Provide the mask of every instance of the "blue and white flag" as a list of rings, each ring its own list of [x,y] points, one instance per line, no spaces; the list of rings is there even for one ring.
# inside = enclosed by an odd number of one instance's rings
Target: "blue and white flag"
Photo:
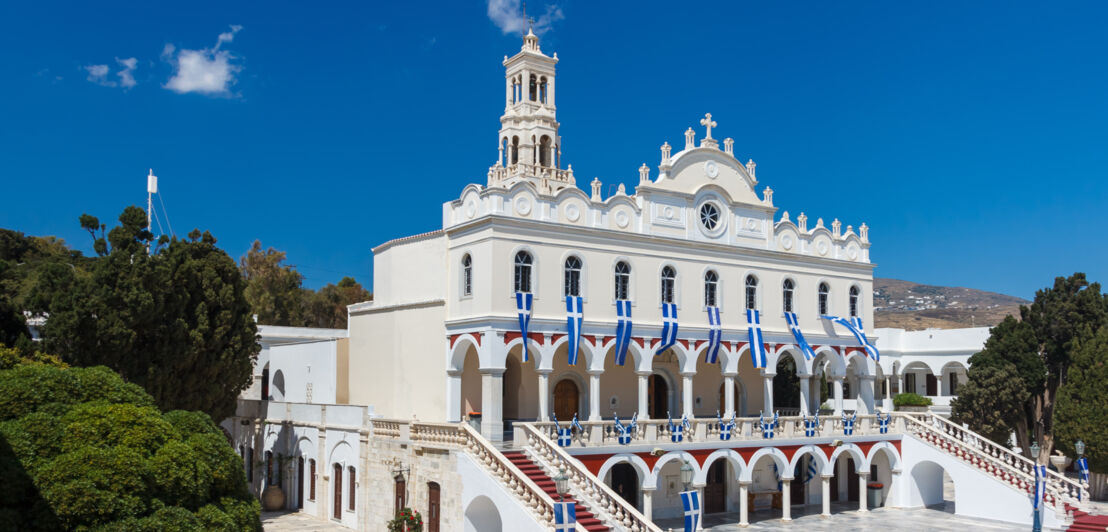
[[[819,428],[819,416],[817,412],[814,417],[815,418],[810,419],[805,415],[803,418],[804,429],[806,437],[815,437]]]
[[[679,494],[681,499],[684,513],[684,532],[696,532],[700,518],[701,509],[700,506],[699,493],[697,490],[683,491]]]
[[[855,423],[857,415],[856,411],[851,417],[847,417],[845,412],[842,414],[843,432],[845,436],[851,436],[853,433]]]
[[[806,484],[818,475],[818,467],[815,461],[811,455],[807,455],[805,458],[807,462],[806,473],[803,483]]]
[[[617,365],[623,366],[625,362],[631,339],[632,331],[631,308],[631,302],[628,300],[616,300],[616,306],[618,319],[617,324],[615,351],[615,361]]]
[[[735,420],[734,413],[732,413],[732,417],[730,421],[725,424],[718,410],[717,411],[717,417],[719,421],[720,436],[720,440],[727,441],[731,439],[733,430],[735,425]]]
[[[568,428],[561,428],[556,415],[552,415],[553,423],[554,421],[557,437],[557,444],[561,447],[569,447],[572,443],[572,427]]]
[[[749,349],[754,368],[766,368],[766,355],[762,332],[760,325],[760,318],[759,311],[751,309],[746,310],[748,329]]]
[[[663,323],[660,346],[655,350],[655,356],[659,355],[671,347],[676,343],[678,330],[677,317],[677,308],[675,303],[662,303]]]
[[[671,442],[675,443],[679,443],[683,441],[684,419],[681,425],[674,424],[669,411],[667,410],[668,429],[670,430],[671,436]]]
[[[1047,471],[1047,466],[1035,464],[1033,467],[1035,475],[1035,481],[1033,499],[1033,508],[1037,511],[1043,501],[1045,494],[1045,487]]]
[[[776,411],[773,416],[772,421],[768,422],[764,420],[764,412],[760,412],[759,419],[759,423],[762,433],[764,439],[772,439],[775,435],[775,429],[778,427],[779,415]]]
[[[630,423],[626,426],[623,425],[617,414],[615,417],[615,426],[617,433],[618,443],[621,445],[628,445],[633,439],[634,432],[636,427],[637,411],[633,416]]]
[[[532,313],[533,293],[516,292],[516,297],[517,313],[521,335],[522,349],[522,361],[526,363],[529,359],[529,351],[528,347],[529,341],[528,334],[529,324],[531,320]]]
[[[879,432],[882,434],[888,434],[889,423],[891,419],[891,413],[883,413],[885,414],[878,413],[877,417],[879,424]]]
[[[802,352],[806,360],[812,360],[815,356],[814,352],[804,337],[799,327],[799,322],[795,312],[785,312],[786,321],[796,341],[799,348]]]
[[[715,364],[718,359],[722,336],[719,308],[715,306],[710,306],[707,310],[709,321],[709,337],[708,346],[705,355],[705,361],[711,364]]]
[[[571,423],[571,427],[578,430],[579,433],[583,433],[584,431],[583,427],[581,425],[578,420],[578,416],[577,413],[575,413]]]
[[[1083,456],[1076,461],[1077,469],[1082,482],[1088,483],[1090,478],[1090,472],[1087,458]]]
[[[781,491],[783,486],[782,479],[781,475],[776,462],[774,461],[772,464],[773,469],[775,478],[777,482],[777,491]]]
[[[583,319],[583,298],[580,296],[566,296],[567,320],[568,346],[567,350],[568,354],[568,364],[572,366],[576,364],[578,356],[581,330]]]
[[[861,326],[861,320],[857,317],[853,317],[852,322],[840,317],[823,315],[821,318],[840,325],[848,329],[854,335],[860,346],[864,348],[868,356],[875,361],[879,361],[879,353],[877,349],[873,344],[869,342],[865,335]]]
[[[554,530],[557,532],[572,532],[576,530],[576,509],[575,511],[576,502],[554,502],[554,509],[555,525]]]

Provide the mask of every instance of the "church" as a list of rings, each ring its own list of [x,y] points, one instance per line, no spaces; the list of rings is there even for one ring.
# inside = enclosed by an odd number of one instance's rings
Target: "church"
[[[248,478],[263,500],[359,530],[380,530],[402,507],[417,509],[430,531],[550,530],[555,526],[554,502],[564,496],[576,502],[577,530],[664,530],[688,516],[679,492],[697,491],[700,515],[727,514],[742,526],[759,517],[790,520],[794,513],[827,515],[879,506],[913,508],[943,502],[944,475],[956,485],[956,514],[1029,524],[1035,507],[1031,489],[1042,484],[1043,524],[1063,528],[1086,492],[1084,485],[1056,473],[1039,482],[1029,461],[950,422],[937,413],[965,378],[966,360],[988,336],[987,328],[926,334],[873,328],[873,273],[868,226],[861,221],[794,214],[776,205],[772,188],[758,182],[754,160],[740,161],[726,127],[707,113],[692,120],[676,148],[663,140],[656,169],[642,164],[637,187],[605,196],[599,178],[581,186],[563,157],[556,102],[557,54],[547,55],[529,30],[518,53],[504,59],[504,107],[494,160],[483,182],[469,184],[442,206],[442,229],[379,244],[374,250],[374,300],[349,306],[348,331],[261,331],[278,340],[260,358],[256,387],[241,399],[237,415],[223,423],[243,458]],[[892,395],[910,389],[943,398],[932,412],[893,412]]]

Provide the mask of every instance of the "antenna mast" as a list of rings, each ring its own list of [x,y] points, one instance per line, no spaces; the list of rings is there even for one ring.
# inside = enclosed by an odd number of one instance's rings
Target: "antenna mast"
[[[148,175],[147,184],[148,199],[147,208],[147,214],[148,222],[147,229],[152,232],[152,219],[153,211],[152,198],[153,194],[157,193],[157,176],[154,175],[151,168]],[[152,247],[148,245],[148,254],[152,252]]]

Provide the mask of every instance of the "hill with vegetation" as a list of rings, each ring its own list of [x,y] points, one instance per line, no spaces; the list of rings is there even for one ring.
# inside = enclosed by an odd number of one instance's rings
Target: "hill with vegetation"
[[[1010,314],[1019,318],[1019,306],[1029,304],[1027,300],[1013,296],[964,287],[949,287],[920,284],[902,280],[883,278],[874,278],[874,296],[875,326],[901,328],[909,330],[920,330],[928,328],[938,328],[942,329],[972,327],[995,326]]]

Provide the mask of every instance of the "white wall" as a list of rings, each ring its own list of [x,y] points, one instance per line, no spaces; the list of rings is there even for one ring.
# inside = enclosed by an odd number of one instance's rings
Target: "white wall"
[[[508,532],[538,530],[543,528],[514,496],[505,490],[500,483],[492,478],[466,453],[457,453],[457,469],[462,479],[462,507],[465,513],[463,530],[477,532]],[[493,516],[493,509],[498,517],[501,529],[490,525],[497,521]]]
[[[292,344],[276,345],[269,348],[269,364],[270,392],[273,400],[294,403],[336,404],[336,339]]]

